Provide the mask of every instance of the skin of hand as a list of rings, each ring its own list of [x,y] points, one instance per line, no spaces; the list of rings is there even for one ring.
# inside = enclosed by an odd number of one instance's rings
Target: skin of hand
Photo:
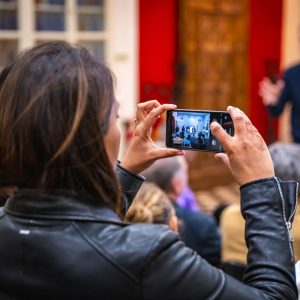
[[[262,98],[264,105],[268,106],[271,105],[276,105],[278,102],[281,93],[285,85],[284,80],[280,79],[275,84],[271,82],[269,78],[265,77],[259,84],[259,94]]]
[[[122,167],[135,174],[139,174],[147,168],[158,159],[168,157],[180,155],[185,155],[182,150],[158,147],[153,141],[151,137],[151,133],[152,127],[161,114],[169,110],[176,109],[177,106],[173,104],[165,104],[161,105],[157,100],[151,100],[149,101],[138,104],[136,112],[135,127],[134,132],[126,153],[121,163]]]
[[[226,153],[216,153],[215,158],[222,161],[228,167],[239,186],[256,180],[275,176],[273,163],[269,151],[265,142],[262,137],[246,115],[242,111],[234,107],[230,106],[226,109],[230,114],[233,121],[235,132],[233,137],[228,135],[226,131],[216,122],[212,122],[210,127],[213,135],[215,136],[224,149]]]

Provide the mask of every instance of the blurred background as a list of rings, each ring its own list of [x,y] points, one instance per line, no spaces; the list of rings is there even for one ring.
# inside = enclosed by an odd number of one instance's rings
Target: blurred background
[[[294,0],[53,0],[0,0],[0,68],[14,58],[18,52],[37,44],[51,40],[63,40],[85,46],[101,60],[106,62],[116,75],[117,81],[116,92],[120,105],[120,123],[123,133],[122,153],[126,148],[126,143],[130,137],[130,125],[138,102],[156,98],[163,103],[175,103],[181,108],[224,110],[230,104],[245,110],[268,144],[276,140],[290,141],[289,126],[289,107],[279,121],[270,118],[258,94],[258,83],[265,76],[274,77],[279,76],[284,69],[300,61],[300,0]],[[228,194],[231,200],[236,189],[232,184],[233,180],[227,170],[207,153],[198,153],[190,165],[190,184],[195,191],[202,191],[202,199],[220,194],[222,199]],[[164,140],[164,129],[162,121],[154,132],[154,139]]]

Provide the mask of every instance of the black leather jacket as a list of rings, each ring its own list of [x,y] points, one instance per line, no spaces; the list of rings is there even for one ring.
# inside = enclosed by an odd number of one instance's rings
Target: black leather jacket
[[[270,178],[245,185],[241,189],[242,211],[246,221],[246,238],[249,249],[249,263],[245,276],[246,285],[226,275],[220,270],[210,265],[181,242],[176,234],[163,225],[135,224],[124,224],[112,210],[91,203],[71,192],[54,192],[50,194],[38,194],[33,191],[21,191],[8,201],[0,214],[0,299],[187,299],[247,299],[251,300],[264,299],[296,299],[297,295],[291,244],[287,228],[294,211],[296,195],[296,184],[279,182],[277,178]],[[123,182],[133,197],[141,181],[135,184],[136,178],[127,176]]]

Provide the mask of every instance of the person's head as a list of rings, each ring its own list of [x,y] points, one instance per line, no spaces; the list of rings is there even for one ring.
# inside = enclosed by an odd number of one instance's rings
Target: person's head
[[[177,232],[178,230],[178,224],[176,215],[175,210],[166,194],[157,186],[155,184],[148,182],[144,182],[141,188],[137,194],[124,219],[133,223],[141,223],[164,224],[170,226],[170,228]]]
[[[101,201],[118,211],[120,207],[120,189],[114,173],[113,166],[116,160],[119,147],[120,132],[116,124],[117,110],[118,106],[114,96],[113,78],[109,69],[101,63],[84,48],[80,47],[74,47],[65,42],[59,41],[42,44],[19,55],[11,64],[4,68],[0,75],[0,181],[2,185],[13,186],[20,188],[30,188],[48,191],[55,189],[69,189],[90,195],[97,201]]]
[[[287,144],[278,142],[270,145],[269,149],[274,166],[275,174],[277,176],[283,180],[292,180],[296,181],[300,183],[300,145],[291,143]]]
[[[168,195],[169,199],[173,202],[179,197],[183,190],[188,184],[188,169],[186,161],[184,157],[176,156],[174,157],[164,158],[157,161],[143,173],[147,180],[154,183],[158,186]]]

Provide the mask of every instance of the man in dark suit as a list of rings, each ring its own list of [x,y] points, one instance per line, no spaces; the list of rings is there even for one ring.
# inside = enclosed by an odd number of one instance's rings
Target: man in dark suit
[[[284,109],[286,103],[290,102],[292,107],[291,116],[291,132],[294,143],[300,143],[300,117],[299,119],[300,111],[300,90],[299,86],[300,74],[300,63],[292,66],[285,71],[282,79],[272,81],[270,78],[265,78],[260,82],[259,87],[259,93],[262,98],[264,104],[268,109],[269,113],[273,116],[276,117],[280,116]],[[300,26],[298,26],[298,41],[300,47]]]

